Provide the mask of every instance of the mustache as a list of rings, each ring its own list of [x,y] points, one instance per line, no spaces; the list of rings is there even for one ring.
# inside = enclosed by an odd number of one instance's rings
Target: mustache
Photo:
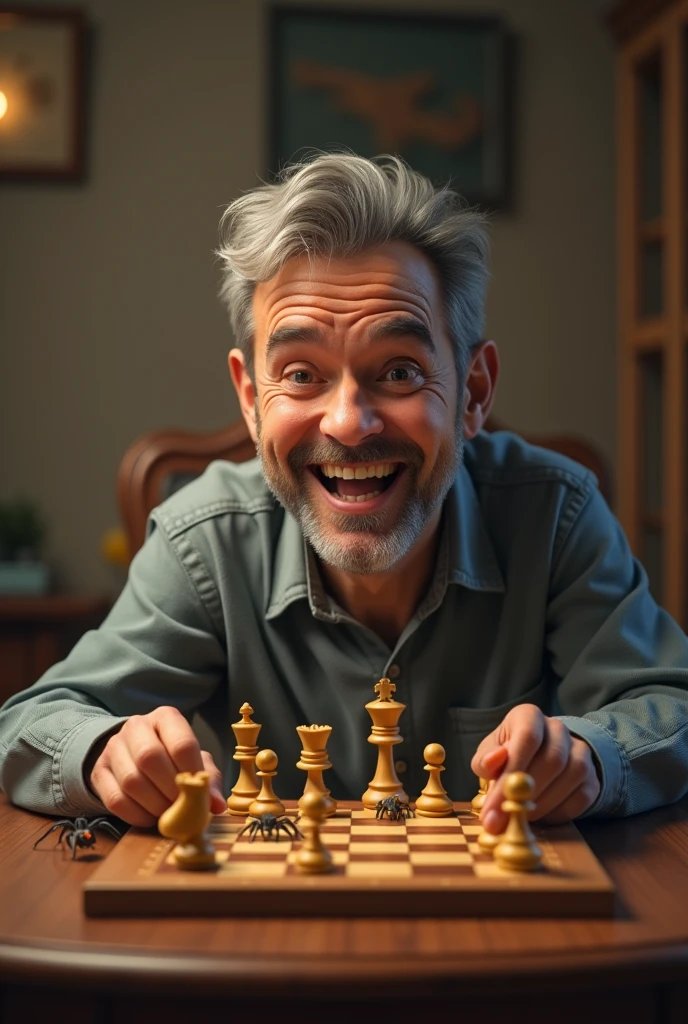
[[[309,465],[328,463],[344,463],[404,462],[412,468],[420,468],[425,460],[422,448],[411,441],[401,443],[379,438],[354,447],[350,447],[327,441],[318,442],[313,444],[301,444],[292,449],[287,458],[288,464],[294,473],[304,469]]]

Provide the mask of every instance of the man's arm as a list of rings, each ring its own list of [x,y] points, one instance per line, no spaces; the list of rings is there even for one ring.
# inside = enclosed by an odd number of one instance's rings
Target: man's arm
[[[174,733],[180,760],[171,755],[167,775],[179,764],[202,768],[204,762],[186,719],[208,698],[227,673],[224,641],[217,624],[212,621],[195,582],[160,529],[155,529],[133,562],[125,589],[101,629],[85,634],[65,661],[53,666],[34,686],[10,699],[0,712],[0,785],[14,803],[42,813],[71,815],[108,810],[120,814],[124,804],[104,770],[92,776],[93,757],[89,763],[89,779],[83,773],[91,751],[100,743],[99,753],[119,747],[116,780],[127,779],[134,802],[143,784],[129,765],[123,764],[122,741],[109,742],[121,732],[136,761],[152,762],[160,780],[160,752],[130,725],[134,716],[141,716],[160,737],[162,727],[154,722],[165,707],[181,712],[187,732],[180,723]],[[161,792],[167,796],[170,782],[166,774]],[[204,595],[213,582],[206,578]]]
[[[673,802],[688,792],[688,639],[672,618],[657,605],[649,593],[646,572],[631,554],[622,529],[597,492],[592,493],[555,551],[550,593],[547,642],[553,675],[558,679],[558,701],[563,714],[552,718],[525,704],[512,710],[499,728],[480,745],[472,765],[477,774],[496,779],[506,770],[525,769],[535,776],[539,814],[552,822],[586,814],[625,816]],[[484,816],[499,809],[502,791],[498,782],[484,804]],[[499,813],[490,819],[490,831],[499,831],[504,817]]]

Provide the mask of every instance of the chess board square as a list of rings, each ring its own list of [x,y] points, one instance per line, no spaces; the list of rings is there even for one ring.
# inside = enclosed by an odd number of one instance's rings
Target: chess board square
[[[426,845],[442,845],[450,846],[454,848],[458,847],[466,849],[468,845],[466,837],[461,833],[437,834],[439,833],[424,833],[420,834],[409,832],[408,837],[409,843],[413,848]]]
[[[360,860],[362,861],[349,861],[347,868],[347,876],[353,878],[376,877],[380,876],[380,862]],[[385,864],[384,871],[385,878],[412,878],[412,866],[406,861],[400,861],[398,862],[390,861]]]
[[[438,819],[429,819],[421,816],[407,819],[406,826],[410,829],[430,829],[447,828],[455,830],[461,830],[462,826],[460,821],[455,817],[449,817]]]
[[[288,840],[280,840],[279,844],[273,840],[267,841],[257,840],[252,843],[241,840],[231,846],[232,854],[232,858],[239,856],[247,856],[261,858],[279,858],[284,859],[285,853],[291,849],[292,843]]]
[[[349,845],[349,850],[351,854],[369,855],[378,854],[383,854],[390,857],[401,856],[407,857],[409,851],[409,847],[407,843],[398,843],[390,844],[382,841],[378,842],[369,842],[361,843],[353,839]]]
[[[281,859],[277,861],[266,860],[248,861],[241,859],[235,863],[234,858],[230,857],[222,869],[225,876],[231,876],[235,875],[243,877],[251,876],[264,877],[280,877],[284,874],[285,868],[285,860]]]
[[[396,836],[394,835],[406,837],[406,828],[404,824],[399,825],[395,824],[385,824],[378,823],[370,825],[362,825],[356,824],[352,829],[352,835],[358,836],[367,835],[380,836],[384,834],[385,838]]]
[[[453,851],[441,852],[428,852],[411,850],[409,857],[412,866],[421,865],[440,866],[465,865],[471,866],[473,862],[473,856],[468,852]]]

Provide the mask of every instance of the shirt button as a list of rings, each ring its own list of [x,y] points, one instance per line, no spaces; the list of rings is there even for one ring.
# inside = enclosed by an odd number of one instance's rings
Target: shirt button
[[[403,775],[407,772],[408,768],[407,762],[403,760],[396,760],[394,765],[396,773],[399,775]]]
[[[393,679],[393,680],[398,678],[401,671],[399,665],[394,664],[389,667],[387,674],[388,678]]]

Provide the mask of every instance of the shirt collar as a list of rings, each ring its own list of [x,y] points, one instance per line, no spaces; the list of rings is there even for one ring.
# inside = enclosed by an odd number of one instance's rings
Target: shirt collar
[[[452,582],[473,590],[489,592],[504,592],[506,587],[482,514],[472,478],[464,463],[446,497],[442,522],[442,533],[435,576],[430,589],[437,596]],[[300,527],[291,515],[285,511],[275,552],[272,581],[265,617],[269,620],[278,617],[294,601],[307,599],[313,614],[320,618],[331,618],[331,602],[323,587],[315,557],[305,542]]]

